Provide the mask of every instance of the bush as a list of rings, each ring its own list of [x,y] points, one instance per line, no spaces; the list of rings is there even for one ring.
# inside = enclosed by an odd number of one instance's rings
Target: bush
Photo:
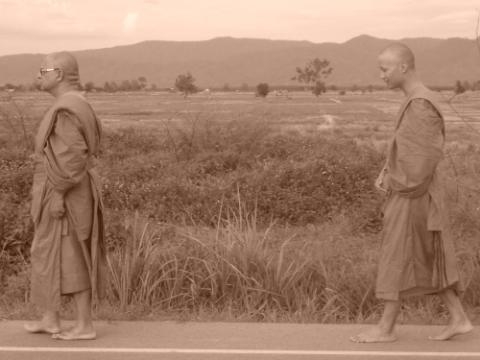
[[[30,192],[33,174],[30,164],[26,159],[19,157],[10,158],[5,154],[7,159],[0,160],[0,275],[0,285],[9,276],[16,273],[22,269],[17,266],[24,263],[29,256],[29,250],[33,234],[33,225],[31,221],[28,200]]]
[[[266,97],[270,91],[269,86],[267,83],[259,83],[256,88],[256,95],[262,97]]]
[[[162,221],[179,223],[187,221],[193,223],[216,224],[220,205],[233,206],[239,196],[247,202],[249,210],[256,208],[258,219],[263,225],[273,220],[290,224],[301,224],[323,222],[337,214],[366,206],[368,215],[375,218],[364,219],[369,226],[377,221],[377,214],[379,200],[373,192],[372,182],[382,161],[381,156],[371,149],[357,144],[346,137],[326,135],[316,135],[308,137],[297,135],[272,135],[265,125],[246,124],[222,124],[223,129],[215,131],[216,136],[210,136],[198,126],[193,137],[171,133],[172,139],[145,152],[138,151],[129,158],[114,162],[109,157],[116,158],[117,152],[109,152],[103,162],[105,205],[114,210],[138,210],[145,216]],[[138,147],[133,139],[129,147],[140,149],[146,140],[140,135]],[[125,129],[132,137],[134,132]],[[124,136],[117,133],[115,137]]]

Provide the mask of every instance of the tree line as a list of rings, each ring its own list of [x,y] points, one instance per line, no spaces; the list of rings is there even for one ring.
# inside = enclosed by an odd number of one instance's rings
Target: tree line
[[[87,82],[81,86],[82,90],[89,92],[106,92],[110,93],[130,91],[164,91],[179,92],[186,97],[197,92],[202,90],[207,92],[214,91],[255,91],[256,95],[261,97],[265,97],[272,91],[278,92],[293,91],[309,91],[317,97],[328,91],[336,91],[339,95],[343,95],[349,92],[358,93],[356,92],[366,93],[385,89],[385,85],[358,85],[354,84],[347,86],[338,86],[334,84],[327,85],[326,80],[332,73],[334,69],[331,65],[329,60],[325,59],[320,59],[318,57],[306,62],[302,67],[296,67],[294,76],[290,78],[298,83],[298,85],[276,86],[272,86],[266,82],[261,82],[252,87],[245,83],[237,87],[232,86],[227,83],[220,87],[215,87],[208,89],[201,89],[195,84],[196,80],[190,71],[178,75],[175,80],[173,87],[167,88],[160,88],[154,83],[149,83],[144,75],[134,79],[118,81],[106,81],[100,86],[91,81]],[[432,86],[433,89],[439,91],[452,91],[456,94],[460,94],[468,91],[480,91],[480,80],[457,80],[450,86]],[[11,83],[7,83],[0,87],[0,91],[36,91],[34,83],[16,85]]]

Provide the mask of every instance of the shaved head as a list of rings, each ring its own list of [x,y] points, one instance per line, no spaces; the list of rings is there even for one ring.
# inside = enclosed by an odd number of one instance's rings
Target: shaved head
[[[79,69],[77,61],[71,53],[67,52],[58,52],[47,55],[46,60],[53,67],[62,70],[64,76],[64,80],[71,85],[79,85]]]
[[[408,69],[413,70],[415,69],[415,58],[413,53],[410,48],[405,45],[401,43],[395,43],[388,46],[380,53],[380,57],[387,58],[398,62],[407,65]]]

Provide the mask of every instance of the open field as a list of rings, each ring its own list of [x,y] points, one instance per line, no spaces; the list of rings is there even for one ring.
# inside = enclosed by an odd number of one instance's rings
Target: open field
[[[292,93],[287,97],[255,98],[251,93],[230,93],[198,94],[186,99],[178,95],[162,93],[90,94],[89,99],[104,124],[105,136],[100,169],[103,178],[107,220],[110,280],[107,301],[99,310],[98,317],[123,319],[154,318],[320,322],[374,321],[380,312],[373,294],[376,256],[379,245],[381,197],[371,188],[374,177],[383,164],[383,155],[401,99],[400,94],[387,92],[368,94],[326,94],[319,98],[300,93]],[[32,232],[28,214],[28,194],[31,175],[28,159],[32,132],[41,115],[51,103],[52,98],[41,93],[0,96],[0,201],[0,271],[0,317],[19,318],[31,317],[34,312],[27,304],[28,247]],[[473,319],[480,308],[480,260],[478,243],[480,230],[480,93],[466,93],[443,105],[447,122],[447,155],[442,165],[445,172],[453,233],[467,287],[464,300]],[[434,298],[407,301],[402,318],[404,322],[443,322],[446,313]]]

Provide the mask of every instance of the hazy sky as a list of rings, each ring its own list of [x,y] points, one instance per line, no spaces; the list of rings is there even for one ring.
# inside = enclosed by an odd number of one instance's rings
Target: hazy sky
[[[12,0],[0,0],[0,55],[20,53],[43,53],[61,50],[75,50],[108,47],[148,40],[204,40],[222,36],[301,40],[316,42],[343,42],[362,33],[389,39],[398,39],[408,37],[435,37],[440,38],[457,37],[474,38],[480,4],[480,0],[238,0]]]

